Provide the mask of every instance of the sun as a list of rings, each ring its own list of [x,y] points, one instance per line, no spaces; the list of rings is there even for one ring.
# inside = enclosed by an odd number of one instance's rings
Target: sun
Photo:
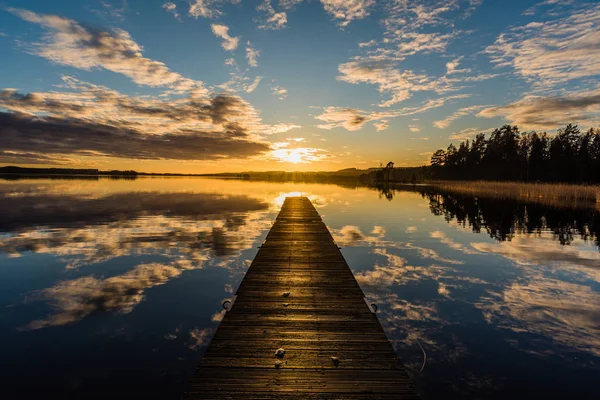
[[[318,148],[304,147],[292,148],[288,148],[289,143],[285,142],[284,143],[278,142],[280,143],[274,143],[274,148],[269,154],[271,158],[277,161],[295,164],[310,164],[321,161],[331,156],[326,150]]]
[[[305,149],[298,148],[296,149],[278,149],[273,151],[273,156],[280,161],[287,162],[295,164],[311,162],[305,159],[306,154],[307,156]]]
[[[290,152],[290,154],[288,154],[287,159],[286,161],[292,163],[296,164],[302,162],[303,160],[302,155],[298,152]]]

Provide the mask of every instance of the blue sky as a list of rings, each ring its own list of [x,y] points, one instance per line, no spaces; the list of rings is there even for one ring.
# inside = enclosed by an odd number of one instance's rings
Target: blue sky
[[[510,122],[525,130],[552,131],[572,121],[583,127],[597,126],[600,119],[600,46],[600,3],[579,1],[405,0],[376,1],[372,0],[188,0],[184,1],[118,0],[59,1],[23,0],[2,3],[0,20],[0,164],[84,166],[102,168],[133,168],[146,171],[201,172],[256,170],[330,170],[351,167],[366,168],[392,160],[399,166],[425,165],[432,151]]]

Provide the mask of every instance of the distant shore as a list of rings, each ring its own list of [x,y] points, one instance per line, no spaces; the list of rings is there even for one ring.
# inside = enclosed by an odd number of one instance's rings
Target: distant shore
[[[559,205],[566,202],[575,205],[579,204],[588,206],[594,204],[600,208],[600,184],[531,182],[523,182],[472,180],[467,181],[451,180],[432,180],[428,175],[428,167],[395,168],[385,175],[386,179],[381,180],[381,168],[358,169],[350,168],[337,171],[307,172],[294,172],[278,171],[200,174],[170,173],[155,173],[115,170],[105,171],[93,169],[47,168],[26,168],[14,166],[0,167],[0,176],[10,179],[29,178],[47,178],[96,179],[104,177],[112,178],[135,179],[139,177],[196,177],[249,180],[273,182],[329,183],[347,187],[368,186],[387,189],[393,189],[396,185],[425,183],[441,190],[471,196],[502,198],[511,198],[529,202],[533,201],[553,205]]]
[[[600,208],[600,185],[593,185],[562,183],[508,182],[484,181],[430,181],[429,185],[441,190],[458,194],[479,197],[509,199],[531,202],[554,206],[563,206],[576,207],[580,206]]]
[[[65,176],[204,176],[199,174],[160,173],[152,173],[140,172],[132,170],[110,170],[86,169],[64,168],[35,168],[12,166],[6,166],[4,167],[0,167],[0,175],[27,175],[38,176],[42,175]]]

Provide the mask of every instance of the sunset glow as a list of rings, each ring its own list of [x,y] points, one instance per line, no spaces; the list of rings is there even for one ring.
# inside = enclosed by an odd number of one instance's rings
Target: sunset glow
[[[280,161],[294,164],[305,163],[311,163],[319,160],[324,156],[320,153],[320,149],[305,148],[301,148],[289,149],[283,148],[285,149],[277,149],[272,152],[273,157]]]
[[[387,1],[219,0],[164,1],[114,0],[67,0],[56,2],[33,0],[25,2],[7,1],[0,8],[0,94],[0,165],[49,166],[187,173],[262,171],[285,168],[316,171],[374,167],[392,160],[397,167],[426,165],[434,151],[508,124],[552,134],[569,123],[577,123],[583,131],[600,123],[599,47],[600,5],[593,1],[391,0]]]

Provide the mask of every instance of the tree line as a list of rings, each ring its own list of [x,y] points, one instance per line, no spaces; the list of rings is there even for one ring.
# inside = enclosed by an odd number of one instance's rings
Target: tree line
[[[569,124],[564,129],[560,128],[555,136],[551,136],[544,132],[520,132],[517,126],[506,125],[494,130],[487,139],[483,133],[478,134],[473,141],[468,140],[461,142],[457,147],[452,143],[445,149],[437,150],[431,157],[432,174],[435,179],[464,180],[486,179],[485,180],[562,182],[581,183],[600,183],[600,129],[591,128],[584,133],[575,125]]]
[[[97,169],[86,169],[64,168],[40,168],[28,167],[6,166],[4,167],[0,167],[0,174],[41,175],[84,175],[97,176],[101,175],[118,176],[137,176],[138,172],[131,170],[119,170],[101,171]]]

